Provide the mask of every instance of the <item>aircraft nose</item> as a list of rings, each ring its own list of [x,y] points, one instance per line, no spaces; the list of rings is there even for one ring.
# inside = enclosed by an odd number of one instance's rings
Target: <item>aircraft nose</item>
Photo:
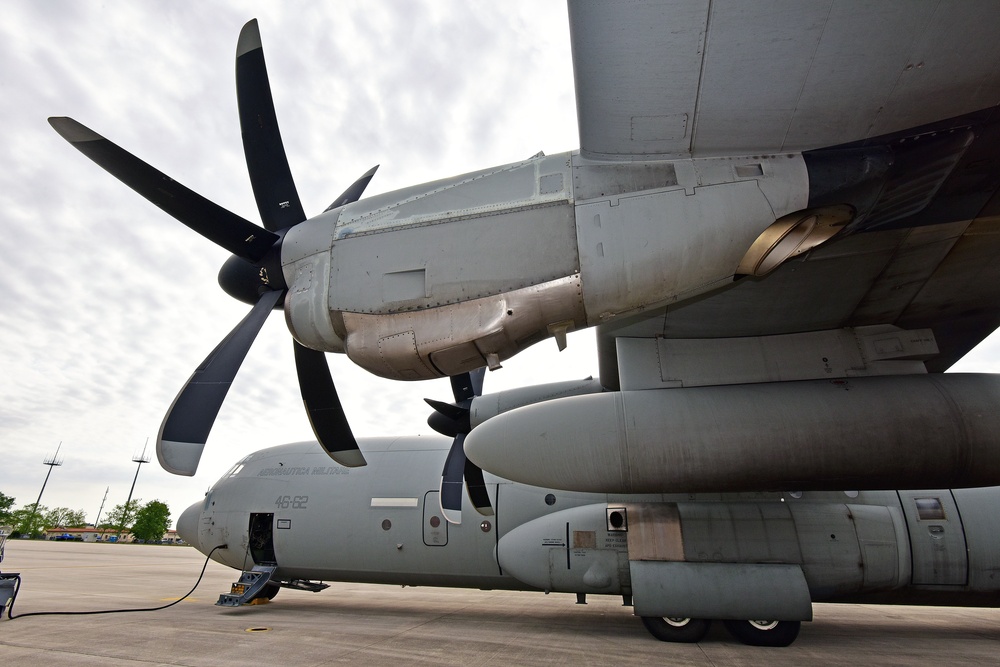
[[[184,541],[201,551],[201,546],[199,538],[199,525],[201,514],[202,503],[199,502],[192,505],[182,512],[177,521],[177,533]]]

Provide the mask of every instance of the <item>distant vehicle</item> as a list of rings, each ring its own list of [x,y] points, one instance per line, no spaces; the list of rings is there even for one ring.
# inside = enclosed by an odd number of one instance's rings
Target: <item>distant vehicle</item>
[[[64,533],[53,538],[56,541],[83,541],[83,538],[80,536],[76,536],[68,533]]]

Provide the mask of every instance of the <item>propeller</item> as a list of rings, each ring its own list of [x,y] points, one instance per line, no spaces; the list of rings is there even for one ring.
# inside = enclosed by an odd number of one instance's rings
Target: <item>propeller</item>
[[[428,425],[439,433],[453,438],[453,442],[445,461],[439,494],[442,512],[448,522],[460,525],[463,487],[467,487],[471,503],[480,514],[490,515],[494,513],[486,488],[482,469],[466,457],[464,450],[465,437],[471,431],[470,412],[473,399],[481,395],[485,368],[479,368],[474,371],[450,377],[455,403],[446,403],[430,399],[423,399],[435,410],[428,419]]]
[[[237,44],[236,69],[237,93],[242,136],[249,175],[263,228],[209,201],[71,118],[55,117],[48,119],[53,128],[75,148],[163,211],[232,254],[219,272],[219,284],[228,294],[253,306],[248,315],[222,340],[195,371],[169,408],[158,433],[157,454],[162,467],[175,474],[190,476],[196,472],[207,438],[234,378],[256,336],[271,310],[282,307],[287,288],[281,268],[281,243],[288,230],[306,219],[289,167],[277,123],[257,22],[253,19],[243,27]],[[303,401],[317,440],[333,459],[345,466],[366,465],[342,408],[324,353],[293,342],[295,361]],[[352,184],[330,207],[339,206],[358,200],[376,171],[377,165]]]

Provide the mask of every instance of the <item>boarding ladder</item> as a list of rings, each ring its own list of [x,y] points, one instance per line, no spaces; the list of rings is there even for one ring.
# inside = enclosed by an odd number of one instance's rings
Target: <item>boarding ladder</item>
[[[277,566],[272,564],[256,565],[249,571],[243,571],[238,581],[232,584],[230,594],[221,594],[216,604],[218,606],[236,607],[249,603],[266,586]]]

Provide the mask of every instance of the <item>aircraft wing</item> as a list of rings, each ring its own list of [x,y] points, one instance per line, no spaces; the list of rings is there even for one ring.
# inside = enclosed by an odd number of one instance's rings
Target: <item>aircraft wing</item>
[[[586,158],[612,160],[789,152],[835,145],[883,135],[996,105],[1000,99],[1000,45],[996,37],[998,10],[995,2],[950,1],[766,0],[630,0],[626,2],[572,0],[569,9],[581,149]]]
[[[929,347],[899,358],[918,359],[929,372],[943,372],[1000,325],[1000,67],[1000,41],[995,34],[999,10],[994,3],[852,2],[716,2],[570,2],[570,14],[582,154],[589,159],[627,161],[653,158],[801,152],[808,163],[889,152],[888,171],[852,191],[850,182],[825,195],[811,185],[809,206],[831,204],[848,194],[863,215],[840,237],[783,265],[765,278],[748,277],[702,297],[600,325],[598,332],[602,382],[609,388],[658,386],[633,380],[647,365],[660,363],[660,382],[688,387],[684,374],[666,367],[689,357],[706,367],[730,355],[736,367],[753,357],[756,370],[713,378],[713,371],[691,371],[691,383],[785,380],[787,371],[762,370],[794,362],[774,360],[775,350],[811,349],[820,354],[847,328],[861,332],[899,330],[928,333]],[[655,351],[637,355],[621,351],[620,339],[655,341]],[[847,372],[879,374],[875,363],[867,371],[848,368]],[[924,147],[906,156],[916,137]],[[747,340],[759,342],[750,353]],[[858,185],[866,180],[859,166]]]

